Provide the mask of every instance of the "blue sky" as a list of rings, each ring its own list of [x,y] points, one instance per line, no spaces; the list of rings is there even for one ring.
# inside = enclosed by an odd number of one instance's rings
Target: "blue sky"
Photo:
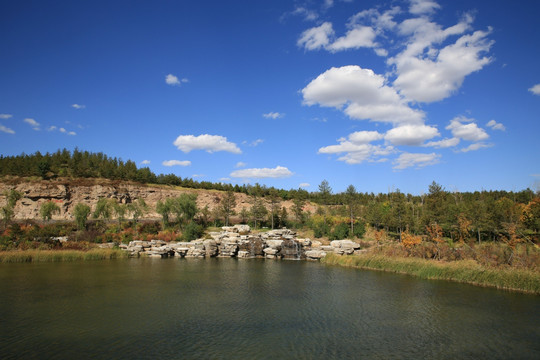
[[[540,183],[540,66],[540,30],[537,25],[540,3],[534,0],[513,2],[473,1],[370,1],[366,0],[274,1],[0,1],[0,154],[10,155],[78,148],[134,161],[158,173],[172,173],[202,181],[264,184],[286,189],[302,187],[313,192],[325,178],[337,193],[352,183],[360,192],[385,192],[396,189],[420,195],[434,180],[453,191],[536,189]]]

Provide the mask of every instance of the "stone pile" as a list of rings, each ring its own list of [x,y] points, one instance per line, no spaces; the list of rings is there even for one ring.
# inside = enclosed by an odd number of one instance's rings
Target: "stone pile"
[[[207,238],[188,242],[167,242],[159,240],[143,241],[138,240],[132,241],[127,245],[120,246],[134,257],[144,254],[153,257],[166,257],[170,256],[199,258],[222,257],[253,258],[282,259],[297,259],[318,260],[324,257],[329,251],[339,255],[348,255],[359,251],[360,245],[350,240],[334,240],[327,246],[323,246],[320,241],[312,241],[308,239],[297,238],[297,234],[292,230],[284,228],[256,234],[252,234],[249,225],[236,225],[222,228],[222,232],[211,232]]]

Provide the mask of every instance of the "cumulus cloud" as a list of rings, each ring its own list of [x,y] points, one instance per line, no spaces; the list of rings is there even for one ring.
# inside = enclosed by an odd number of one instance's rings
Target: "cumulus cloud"
[[[302,91],[305,105],[319,104],[320,106],[340,108],[350,117],[354,119],[369,119],[373,121],[396,123],[414,123],[418,124],[423,122],[424,113],[409,107],[392,87],[386,85],[386,80],[383,76],[375,74],[372,70],[353,65],[328,70],[309,83]]]
[[[230,152],[236,154],[240,154],[242,153],[235,143],[229,142],[225,136],[203,134],[198,136],[190,135],[179,135],[173,144],[180,150],[186,153],[188,153],[193,150],[204,150],[211,153],[222,151]]]
[[[370,27],[366,26],[358,26],[348,31],[345,36],[340,37],[326,47],[328,50],[334,52],[350,49],[367,48],[371,48],[377,46],[377,45],[374,41],[376,34],[374,30]]]
[[[0,119],[9,119],[13,116],[11,114],[0,114]]]
[[[10,134],[15,134],[15,131],[10,128],[4,126],[0,124],[0,132],[2,132]]]
[[[339,144],[322,147],[318,150],[319,154],[345,154],[337,159],[343,161],[349,164],[358,164],[366,161],[371,162],[379,161],[380,157],[389,155],[395,151],[394,147],[369,144],[370,142],[382,139],[385,136],[375,131],[361,131],[350,134],[347,138],[338,139]]]
[[[29,118],[25,118],[23,121],[31,126],[34,130],[39,131],[40,129],[40,125],[35,119]]]
[[[151,161],[149,160],[143,160],[142,162],[141,160],[141,165],[147,165],[151,163]]]
[[[386,140],[395,145],[401,145],[418,146],[422,144],[427,140],[440,135],[438,131],[435,127],[424,125],[404,125],[402,126],[396,127],[388,131],[385,136],[385,140]]]
[[[457,24],[445,29],[426,18],[418,18],[407,20],[400,24],[399,30],[402,35],[411,37],[406,49],[389,60],[389,64],[394,65],[397,75],[393,85],[403,95],[410,100],[429,103],[447,98],[457,91],[461,86],[466,76],[481,69],[491,62],[491,58],[483,55],[489,51],[493,43],[486,38],[492,31],[476,31],[471,34],[465,34],[472,22],[472,16],[466,16]],[[441,43],[449,37],[456,35],[463,35],[454,42],[439,50],[436,45]]]
[[[170,167],[175,166],[189,166],[191,165],[191,161],[185,160],[186,161],[174,160],[168,160],[162,162],[162,165]]]
[[[527,90],[531,91],[530,92],[536,95],[540,95],[540,84],[537,84]]]
[[[176,76],[172,74],[168,74],[167,76],[166,74],[165,80],[166,84],[174,86],[178,86],[182,84],[182,83],[186,83],[190,81],[186,78],[180,79]]]
[[[87,107],[84,105],[78,104],[74,103],[76,104],[72,104],[71,106],[76,109],[83,109]]]
[[[274,168],[257,168],[245,169],[233,171],[230,175],[230,177],[247,179],[252,178],[284,178],[292,176],[293,174],[287,167],[278,166]]]
[[[277,112],[271,112],[261,115],[264,117],[268,119],[276,119],[281,118],[285,116],[285,114]]]
[[[409,11],[411,14],[420,15],[426,14],[430,14],[434,12],[441,7],[440,6],[440,5],[434,1],[430,0],[411,0]]]
[[[307,50],[317,50],[322,48],[326,48],[330,43],[330,38],[334,36],[334,31],[332,27],[332,24],[328,22],[324,22],[324,23],[317,27],[312,28],[304,31],[297,42],[298,47],[303,47]]]
[[[419,153],[410,153],[406,152],[401,154],[398,158],[393,161],[393,169],[403,169],[411,167],[421,168],[429,165],[433,165],[439,163],[441,155],[434,153],[427,154]]]
[[[478,127],[477,123],[474,123],[474,119],[470,119],[462,116],[461,117],[457,117],[451,120],[449,125],[445,128],[451,131],[454,137],[460,138],[464,140],[471,141],[475,142],[484,140],[490,137],[489,136],[484,129]]]
[[[72,131],[70,131],[66,134],[72,136],[76,136],[77,135],[76,132]]]
[[[305,30],[297,41],[297,45],[307,50],[316,50],[325,49],[331,52],[336,52],[350,49],[369,48],[377,47],[378,45],[375,41],[376,33],[372,27],[353,24],[344,36],[336,38],[332,23],[328,22],[324,23],[316,27]]]
[[[300,188],[305,188],[310,187],[310,184],[305,182],[301,183],[299,185]]]
[[[494,120],[490,120],[487,124],[487,126],[494,130],[496,130],[505,131],[506,129],[504,125],[500,123],[498,123]]]

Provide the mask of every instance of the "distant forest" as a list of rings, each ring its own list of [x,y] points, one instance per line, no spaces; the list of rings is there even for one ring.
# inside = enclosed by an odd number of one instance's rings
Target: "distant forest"
[[[131,181],[147,184],[172,185],[198,189],[210,189],[248,194],[254,197],[267,197],[270,201],[293,200],[299,210],[295,215],[296,223],[325,228],[331,218],[359,221],[395,234],[400,234],[405,231],[428,235],[434,231],[447,237],[458,238],[463,237],[464,233],[478,240],[518,237],[538,241],[540,230],[540,194],[527,189],[518,192],[498,191],[484,191],[466,192],[448,191],[435,182],[428,186],[427,193],[420,195],[403,194],[399,189],[385,194],[361,193],[352,184],[343,192],[335,194],[326,179],[322,181],[317,192],[309,192],[303,189],[284,190],[257,184],[235,185],[194,180],[190,178],[182,178],[174,174],[155,174],[147,167],[140,168],[131,160],[126,161],[100,153],[93,153],[76,149],[72,152],[64,149],[51,154],[37,152],[31,155],[5,156],[0,155],[0,176],[40,177],[47,180],[58,177],[79,178],[101,178]],[[316,214],[301,214],[304,201],[309,201],[320,204]]]

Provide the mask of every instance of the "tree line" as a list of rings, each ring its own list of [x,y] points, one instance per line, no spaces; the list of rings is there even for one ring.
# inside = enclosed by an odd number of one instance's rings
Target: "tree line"
[[[322,180],[317,192],[309,192],[304,189],[277,189],[258,184],[237,185],[195,181],[172,174],[156,176],[148,167],[138,168],[133,161],[125,161],[102,154],[76,150],[72,152],[65,149],[53,153],[0,157],[0,175],[25,176],[39,176],[45,179],[57,177],[83,177],[136,181],[141,183],[175,185],[190,188],[224,190],[226,194],[219,207],[198,209],[197,213],[203,221],[222,219],[227,226],[232,215],[238,215],[242,222],[250,221],[256,226],[276,227],[288,224],[299,227],[306,226],[312,228],[316,236],[329,236],[340,225],[343,234],[344,223],[348,224],[349,235],[357,234],[355,226],[360,234],[364,223],[392,234],[402,240],[402,233],[426,236],[431,236],[435,233],[450,239],[474,238],[478,241],[508,239],[518,237],[537,241],[540,228],[540,195],[528,189],[517,192],[509,191],[482,191],[468,192],[448,191],[434,181],[425,194],[417,195],[405,194],[398,190],[380,194],[358,192],[352,184],[344,192],[334,193],[328,181]],[[234,193],[249,194],[253,205],[238,214],[234,214],[235,200]],[[180,207],[167,200],[159,204],[158,213],[167,214],[168,210]],[[11,217],[13,202],[17,200],[12,197],[1,211],[4,218]],[[317,211],[313,214],[303,211],[307,201],[318,204]],[[293,205],[289,213],[280,203],[284,200],[293,200]]]

